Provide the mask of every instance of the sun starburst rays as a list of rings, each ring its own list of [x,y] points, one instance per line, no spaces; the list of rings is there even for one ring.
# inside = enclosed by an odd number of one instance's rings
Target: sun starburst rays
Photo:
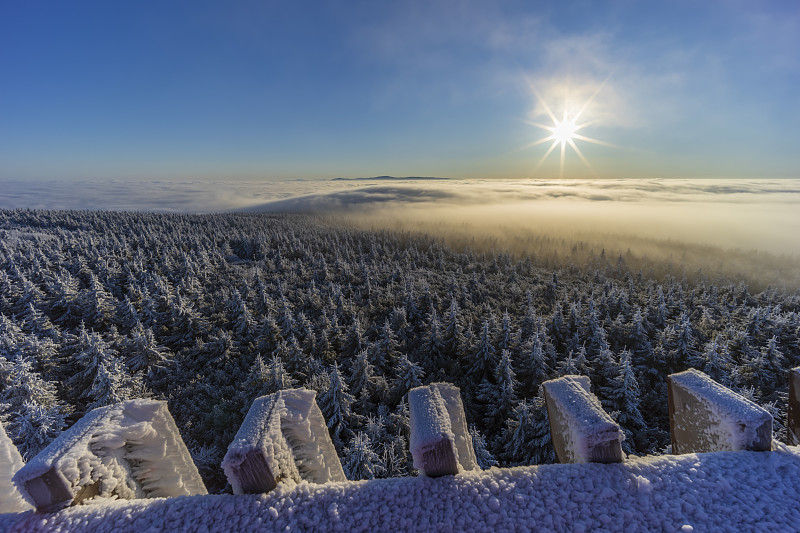
[[[567,146],[571,148],[586,167],[595,175],[597,175],[586,157],[577,145],[576,140],[613,148],[612,144],[582,134],[578,132],[586,127],[597,123],[596,119],[580,122],[579,120],[593,102],[605,83],[604,81],[580,107],[574,114],[570,116],[568,102],[565,102],[564,111],[560,120],[541,95],[533,88],[533,92],[541,104],[547,117],[551,120],[550,124],[528,120],[529,124],[546,131],[550,134],[527,145],[530,148],[553,141],[533,170],[536,171],[559,146],[560,150],[560,175],[563,179],[566,160]]]

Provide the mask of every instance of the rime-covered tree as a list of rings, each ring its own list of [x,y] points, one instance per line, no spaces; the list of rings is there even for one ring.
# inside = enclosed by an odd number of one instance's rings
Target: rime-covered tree
[[[411,388],[421,386],[425,373],[420,365],[409,360],[405,354],[401,354],[399,358],[395,374],[395,379],[393,383],[393,387],[396,397],[404,397]]]
[[[44,336],[52,340],[58,341],[60,338],[60,332],[57,326],[52,323],[49,317],[31,303],[29,303],[26,308],[22,316],[24,329],[31,334],[39,336]]]
[[[447,314],[447,316],[443,323],[442,342],[446,360],[448,361],[448,370],[452,372],[457,369],[460,369],[458,364],[465,342],[463,334],[464,329],[462,323],[461,312],[456,298],[452,298]]]
[[[44,380],[35,370],[32,359],[21,355],[14,356],[9,359],[0,353],[0,419],[5,425],[10,438],[14,441],[24,458],[30,459],[40,451],[66,427],[65,417],[69,410],[67,406],[57,398],[55,383]]]
[[[535,332],[522,346],[522,358],[523,364],[520,372],[525,390],[536,390],[540,384],[548,379],[552,371],[546,359],[543,343],[539,332]]]
[[[422,359],[425,363],[426,370],[428,374],[432,375],[439,370],[443,370],[447,360],[447,356],[439,320],[435,309],[432,309],[428,320],[427,333],[424,339],[422,350],[423,355]]]
[[[356,398],[363,396],[368,396],[375,385],[376,381],[375,370],[373,366],[370,362],[369,354],[369,350],[365,349],[360,352],[353,361],[351,367],[349,380],[350,390],[351,394]]]
[[[512,411],[518,400],[517,393],[518,384],[514,370],[509,350],[503,350],[494,373],[495,379],[494,383],[483,382],[479,385],[477,397],[485,407],[487,428],[492,431],[496,430]]]
[[[130,339],[124,343],[125,349],[124,356],[127,362],[128,366],[132,372],[142,372],[147,376],[152,377],[154,371],[161,367],[171,356],[169,349],[157,343],[155,336],[150,328],[145,328],[139,323],[133,330],[130,335]]]
[[[344,450],[344,458],[342,466],[348,479],[353,481],[358,480],[367,480],[374,479],[381,476],[386,470],[381,458],[375,451],[372,446],[370,439],[364,432],[358,431]]]
[[[489,450],[485,439],[482,433],[473,425],[470,425],[469,430],[478,465],[482,469],[488,469],[499,464],[494,455]]]
[[[281,390],[292,389],[296,384],[296,382],[285,368],[283,363],[277,356],[271,356],[266,364],[261,355],[257,355],[247,380],[245,390],[250,393],[248,400],[265,395],[272,394]],[[250,408],[249,401],[245,404],[245,412]]]
[[[531,400],[524,400],[515,407],[502,432],[501,437],[503,456],[507,463],[511,465],[522,465],[551,463],[555,461],[555,454],[550,437],[549,421],[544,399],[541,394]]]
[[[691,366],[700,370],[716,381],[723,383],[728,382],[731,363],[729,354],[727,352],[727,346],[724,344],[720,345],[717,336],[705,345],[704,350],[688,361]]]
[[[97,328],[102,328],[111,323],[113,319],[118,303],[108,291],[100,280],[92,272],[89,277],[89,286],[86,290],[82,291],[82,314],[83,320]]]
[[[244,299],[238,290],[234,290],[231,298],[228,302],[228,313],[231,329],[239,339],[245,340],[249,340],[255,333],[256,322],[251,313]]]
[[[511,351],[512,349],[513,337],[511,319],[507,309],[503,314],[501,321],[500,327],[495,345],[498,352],[502,353],[503,350]]]
[[[478,380],[486,379],[491,376],[496,364],[496,351],[493,345],[489,319],[488,318],[483,321],[480,335],[478,339],[477,344],[473,349],[472,363],[469,374]]]
[[[633,450],[631,440],[634,432],[647,426],[640,410],[641,403],[638,383],[631,364],[631,353],[627,350],[623,350],[620,354],[616,375],[611,378],[606,386],[601,389],[601,396],[606,410],[613,413],[615,418],[625,431],[627,438],[623,442],[623,446],[629,454]]]
[[[560,360],[556,366],[556,376],[575,375],[580,375],[581,371],[579,370],[577,365],[573,356],[573,352],[569,351],[567,355],[564,359]]]
[[[334,363],[329,372],[329,388],[319,396],[319,405],[326,420],[335,444],[340,448],[344,439],[350,434],[348,423],[352,415],[351,407],[354,400],[353,396],[348,392],[348,388],[343,379],[337,363]]]
[[[118,356],[117,352],[97,332],[90,332],[79,337],[78,344],[79,351],[75,353],[71,363],[77,371],[67,380],[67,384],[78,398],[86,401],[86,410],[118,402],[133,397],[142,391],[130,375]]]
[[[378,339],[370,346],[370,356],[375,366],[385,373],[396,364],[399,355],[398,348],[398,340],[390,323],[387,319],[379,333]]]
[[[344,355],[352,357],[361,352],[367,346],[364,338],[364,329],[358,316],[354,316],[343,345]]]

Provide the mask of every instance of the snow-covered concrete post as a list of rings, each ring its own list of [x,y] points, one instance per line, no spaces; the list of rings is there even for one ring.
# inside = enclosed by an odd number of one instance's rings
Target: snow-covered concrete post
[[[588,377],[569,375],[543,383],[552,441],[559,463],[580,463],[591,462],[606,463],[623,462],[621,442],[625,438],[619,426],[603,409],[599,401],[590,390],[590,381]]]
[[[464,470],[479,469],[470,435],[468,431],[459,389],[451,384],[443,383],[435,383],[430,385],[413,388],[408,392],[411,434],[410,445],[414,466],[424,475],[431,477],[456,474]]]
[[[800,367],[790,370],[788,375],[789,385],[788,412],[788,444],[793,445],[800,445]]]
[[[0,513],[15,513],[29,510],[31,507],[22,497],[12,482],[12,477],[18,470],[24,466],[22,458],[16,447],[6,433],[2,422],[0,422]]]
[[[222,465],[235,494],[262,493],[274,489],[281,480],[288,478],[297,481],[304,480],[316,483],[338,482],[347,480],[332,442],[323,416],[315,400],[316,391],[304,389],[291,389],[260,397],[254,401],[224,458]]]
[[[54,511],[93,497],[115,497],[124,499],[206,494],[206,489],[165,402],[142,399],[126,401],[92,410],[57,438],[14,475],[14,482],[24,497],[40,511]]]
[[[674,454],[739,450],[766,451],[771,450],[772,432],[772,416],[764,409],[729,389],[715,382],[705,374],[695,369],[690,369],[685,371],[668,376],[668,394],[672,450]]]

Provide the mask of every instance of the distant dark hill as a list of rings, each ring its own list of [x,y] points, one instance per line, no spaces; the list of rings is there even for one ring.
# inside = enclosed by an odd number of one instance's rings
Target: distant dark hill
[[[449,178],[437,177],[398,177],[383,175],[384,176],[352,178],[333,178],[332,181],[374,181],[378,180],[391,181],[444,181],[449,180]]]
[[[334,212],[346,211],[353,208],[366,209],[404,204],[405,205],[418,203],[448,200],[455,200],[461,198],[455,192],[441,189],[426,189],[410,186],[398,186],[381,185],[349,190],[337,191],[329,193],[306,195],[252,206],[241,210],[243,212],[266,212],[289,213]],[[411,178],[420,180],[429,178]]]

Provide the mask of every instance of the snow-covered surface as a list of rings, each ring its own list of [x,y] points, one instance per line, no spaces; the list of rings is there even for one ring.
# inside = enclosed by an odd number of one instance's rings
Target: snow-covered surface
[[[449,383],[435,383],[431,385],[437,387],[448,413],[451,425],[451,429],[455,437],[455,445],[457,450],[459,466],[463,470],[474,470],[480,468],[477,462],[472,440],[467,423],[459,388]]]
[[[316,391],[304,389],[291,389],[260,397],[254,401],[234,439],[229,447],[222,464],[223,468],[235,494],[245,493],[239,475],[239,468],[244,464],[250,454],[257,453],[262,454],[272,476],[275,481],[291,480],[297,482],[303,480],[315,483],[342,481],[346,479],[338,456],[332,442],[322,414],[315,400]]]
[[[563,439],[563,451],[566,456],[561,462],[588,462],[597,459],[594,452],[596,447],[609,443],[616,444],[624,440],[624,435],[612,418],[605,412],[596,396],[590,392],[590,381],[588,377],[569,375],[557,379],[548,381],[543,384],[546,394],[548,410],[557,450],[560,446],[556,442],[556,438]]]
[[[12,477],[24,464],[21,456],[16,447],[7,435],[1,421],[0,424],[0,513],[7,513],[22,512],[32,508],[22,497],[12,482]]]
[[[714,381],[705,374],[695,369],[691,369],[669,376],[673,411],[671,418],[673,434],[673,446],[676,453],[691,452],[703,452],[752,449],[768,449],[771,443],[772,417],[769,412],[738,394]]]
[[[282,391],[285,409],[281,422],[283,431],[292,449],[296,464],[303,480],[316,483],[338,482],[346,479],[340,460],[332,441],[323,415],[315,399],[316,391],[304,389]]]
[[[620,464],[565,464],[476,471],[438,478],[419,477],[325,484],[284,484],[266,495],[212,495],[149,500],[117,501],[69,508],[54,514],[26,513],[0,516],[0,530],[12,532],[68,532],[215,531],[465,531],[476,532],[525,531],[771,531],[797,531],[800,527],[800,449],[783,447],[776,452],[728,452],[635,458]]]
[[[408,393],[410,424],[410,449],[413,459],[414,466],[422,475],[441,475],[451,470],[442,460],[446,462],[454,462],[451,466],[458,470],[459,456],[455,444],[456,438],[453,432],[449,412],[437,386],[431,385],[413,388]]]
[[[153,400],[137,399],[95,409],[87,414],[56,439],[15,474],[14,482],[24,497],[31,503],[38,505],[30,488],[43,486],[35,481],[51,471],[51,480],[66,488],[65,492],[54,491],[57,496],[51,507],[58,508],[68,505],[81,488],[96,485],[100,497],[138,498],[206,494],[206,489],[165,403]]]

